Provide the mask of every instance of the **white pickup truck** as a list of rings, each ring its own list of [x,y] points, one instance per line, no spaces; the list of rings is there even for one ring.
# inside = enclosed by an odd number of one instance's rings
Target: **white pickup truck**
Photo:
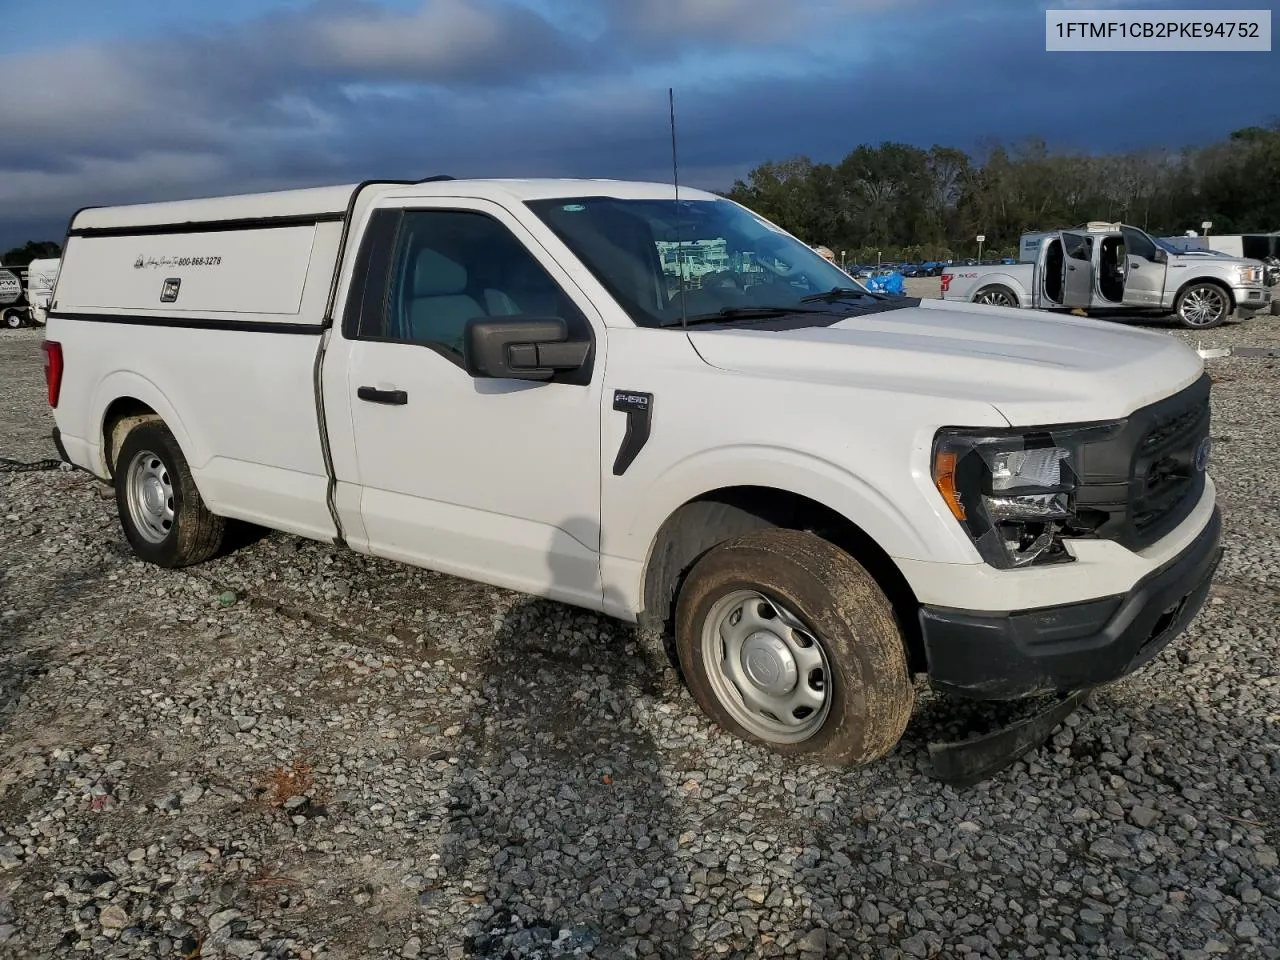
[[[1091,310],[1110,313],[1174,314],[1184,328],[1203,330],[1216,327],[1236,313],[1242,315],[1271,311],[1271,292],[1264,283],[1265,269],[1261,261],[1186,252],[1137,228],[1119,223],[1091,222],[1076,230],[1028,233],[1021,236],[1019,263],[975,266],[950,266],[940,275],[943,300],[1048,310]]]
[[[470,181],[435,178],[79,211],[70,224],[44,342],[56,443],[64,459],[114,485],[124,534],[139,558],[173,568],[215,556],[229,520],[245,521],[671,630],[685,679],[704,710],[725,729],[782,753],[841,763],[865,763],[891,750],[909,722],[916,673],[953,695],[985,699],[1073,695],[1131,672],[1156,654],[1198,613],[1220,555],[1220,515],[1208,473],[1210,382],[1196,353],[1173,338],[1073,317],[867,293],[801,241],[727,198],[655,184],[557,180]],[[723,269],[693,277],[659,253],[674,243],[716,251]]]

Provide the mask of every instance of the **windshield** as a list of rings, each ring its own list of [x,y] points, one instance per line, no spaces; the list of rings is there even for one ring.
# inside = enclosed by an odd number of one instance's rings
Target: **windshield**
[[[532,201],[527,205],[561,239],[611,293],[639,326],[679,325],[681,321],[681,289],[683,277],[684,313],[689,320],[773,308],[803,312],[815,309],[801,298],[842,288],[865,294],[865,288],[816,252],[744,208],[726,200],[638,200],[594,197]]]

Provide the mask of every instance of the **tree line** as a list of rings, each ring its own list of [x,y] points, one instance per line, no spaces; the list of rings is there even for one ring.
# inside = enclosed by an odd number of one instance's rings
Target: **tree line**
[[[61,248],[58,243],[50,241],[29,241],[23,245],[6,250],[0,257],[0,265],[15,267],[26,267],[34,259],[50,259],[60,257]]]
[[[1052,151],[1037,137],[1011,145],[990,141],[974,153],[938,145],[926,149],[895,142],[858,146],[836,164],[817,163],[804,156],[762,163],[725,193],[813,245],[824,244],[853,263],[874,263],[880,259],[913,261],[975,257],[977,234],[985,235],[983,258],[1016,255],[1019,236],[1023,231],[1071,227],[1090,220],[1123,221],[1158,235],[1179,235],[1211,220],[1213,234],[1280,231],[1280,121],[1267,126],[1238,129],[1222,141],[1180,150],[1153,150],[1105,155]]]
[[[814,245],[823,244],[855,263],[963,258],[976,255],[976,235],[985,235],[984,256],[1016,255],[1019,235],[1028,230],[1070,227],[1089,220],[1124,221],[1159,235],[1176,235],[1210,221],[1216,234],[1280,231],[1280,122],[1237,130],[1221,141],[1189,148],[1096,155],[1049,150],[1043,139],[1031,138],[1009,146],[993,140],[974,153],[938,145],[926,149],[894,142],[858,146],[836,164],[817,163],[804,156],[762,163],[725,193]],[[23,267],[33,259],[61,255],[57,242],[30,242],[5,252],[0,264]]]

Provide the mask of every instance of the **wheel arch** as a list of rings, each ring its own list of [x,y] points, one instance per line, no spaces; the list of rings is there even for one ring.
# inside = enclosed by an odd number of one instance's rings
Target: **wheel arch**
[[[1178,288],[1174,296],[1174,306],[1175,310],[1184,293],[1193,286],[1209,284],[1217,287],[1223,291],[1227,298],[1229,311],[1234,311],[1238,306],[1234,292],[1229,284],[1223,279],[1212,276],[1199,276],[1183,282]]]
[[[126,428],[134,423],[153,418],[161,421],[169,429],[188,463],[194,467],[197,463],[195,443],[176,410],[157,386],[150,381],[134,373],[123,371],[104,379],[97,392],[98,400],[94,406],[101,411],[95,435],[99,442],[101,477],[109,479],[113,476],[115,454],[123,440]]]
[[[835,545],[858,561],[875,579],[889,599],[905,643],[911,670],[924,670],[924,653],[917,614],[918,600],[902,572],[884,548],[859,525],[835,509],[809,496],[782,488],[763,485],[739,485],[708,490],[684,502],[668,515],[653,537],[643,569],[640,590],[642,608],[638,620],[643,627],[671,636],[677,595],[689,571],[696,561],[719,543],[759,530],[773,527],[808,531]]]
[[[985,291],[995,288],[1006,291],[1020,308],[1024,307],[1027,300],[1021,284],[1005,273],[978,279],[968,301],[974,303],[978,303],[978,297]]]

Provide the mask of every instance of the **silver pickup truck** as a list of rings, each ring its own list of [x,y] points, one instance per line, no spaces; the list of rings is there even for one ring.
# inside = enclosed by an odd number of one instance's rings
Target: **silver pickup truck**
[[[1218,325],[1233,315],[1272,311],[1272,293],[1264,284],[1264,265],[1257,260],[1183,252],[1137,228],[1119,223],[1090,222],[1081,228],[1023,234],[1017,264],[949,267],[941,274],[942,299],[1004,306],[1042,309],[1175,314],[1183,327],[1204,330]]]

